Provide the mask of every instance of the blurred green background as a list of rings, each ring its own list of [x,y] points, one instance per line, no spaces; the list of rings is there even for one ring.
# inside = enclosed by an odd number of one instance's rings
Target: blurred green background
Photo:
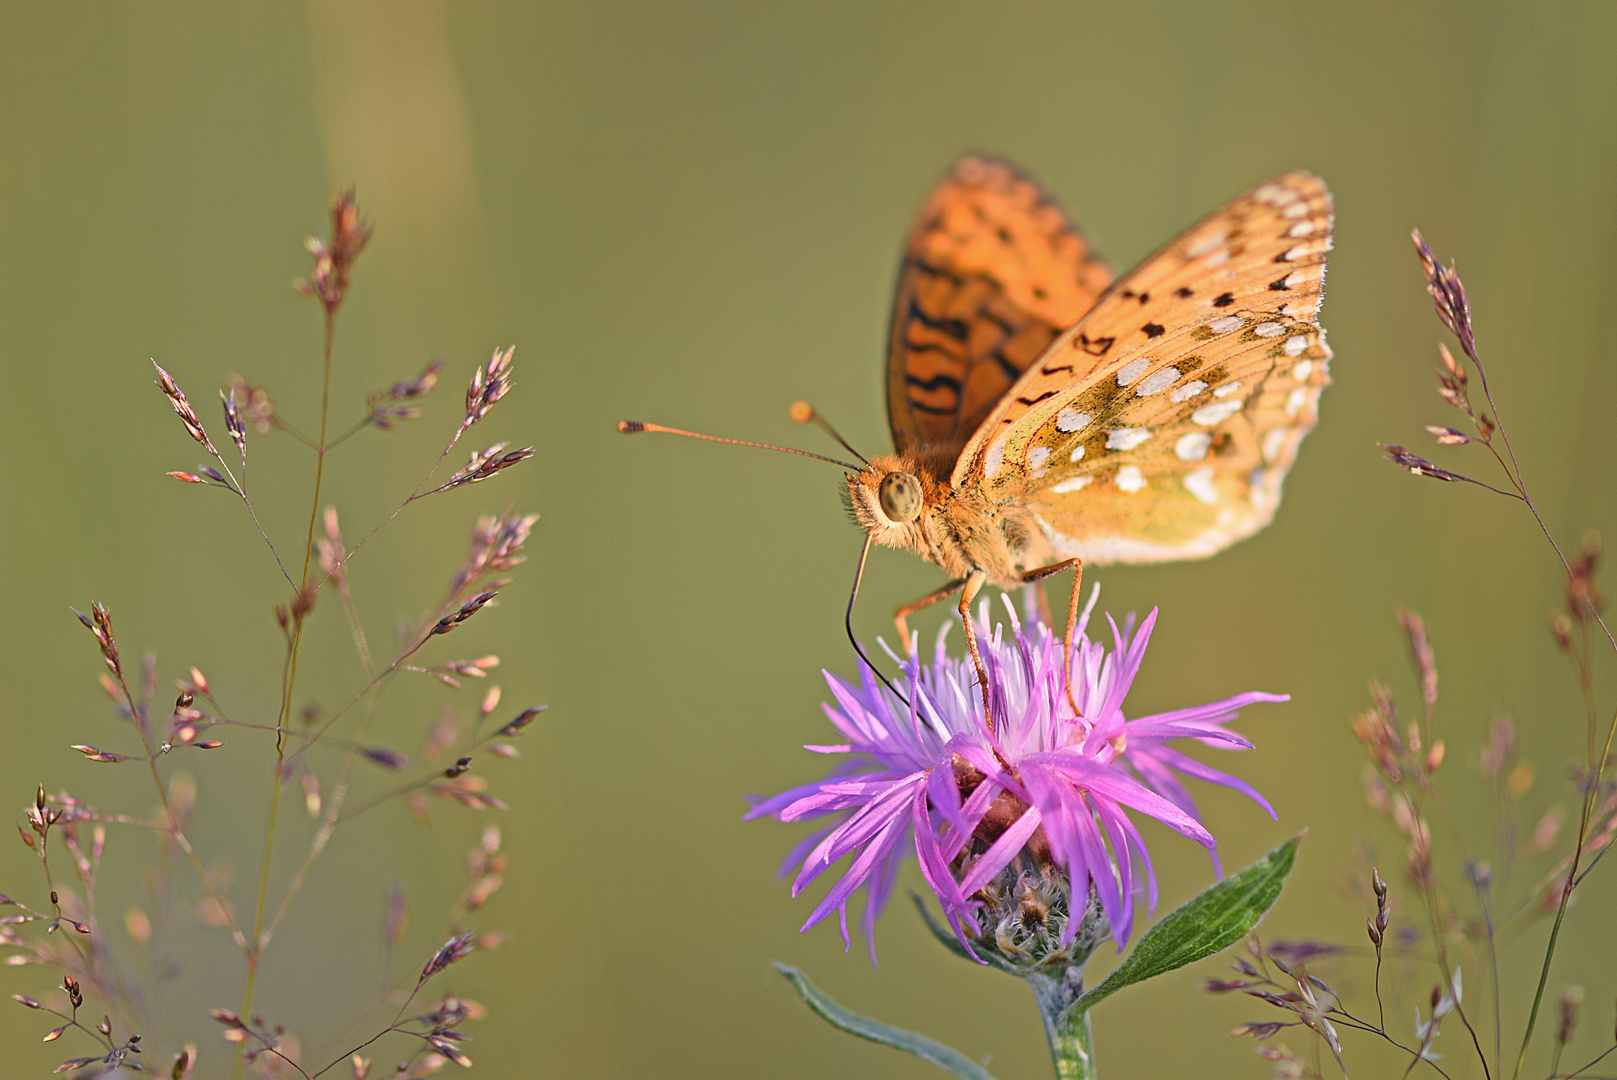
[[[819,668],[854,673],[840,622],[860,538],[842,514],[832,470],[776,455],[614,434],[623,416],[824,449],[785,409],[806,396],[868,454],[886,448],[881,355],[900,240],[927,187],[964,151],[999,151],[1041,176],[1121,270],[1249,183],[1298,166],[1322,173],[1337,194],[1338,230],[1325,307],[1336,376],[1271,529],[1207,563],[1099,572],[1107,610],[1163,610],[1133,709],[1167,708],[1260,687],[1293,695],[1240,720],[1259,748],[1231,764],[1275,802],[1278,824],[1232,793],[1207,793],[1204,810],[1232,868],[1306,827],[1299,868],[1265,934],[1362,944],[1362,905],[1346,891],[1369,844],[1409,911],[1400,842],[1367,807],[1349,722],[1377,674],[1413,701],[1395,608],[1424,612],[1439,655],[1453,827],[1474,852],[1492,851],[1492,805],[1476,764],[1494,713],[1512,711],[1541,779],[1521,804],[1528,825],[1570,790],[1566,766],[1583,759],[1583,713],[1544,622],[1560,597],[1559,567],[1524,511],[1481,490],[1412,479],[1379,459],[1376,441],[1397,441],[1492,479],[1480,453],[1432,453],[1422,425],[1455,420],[1433,393],[1437,326],[1408,242],[1412,225],[1461,266],[1502,410],[1547,523],[1565,544],[1617,523],[1612,341],[1600,330],[1617,283],[1617,9],[1606,3],[1129,3],[552,4],[319,1],[307,5],[7,4],[0,11],[0,576],[1,789],[19,817],[37,781],[130,814],[151,812],[151,789],[133,769],[87,763],[67,744],[130,745],[93,681],[100,661],[67,607],[109,604],[127,657],[157,648],[164,685],[197,663],[236,715],[270,722],[278,669],[277,576],[238,504],[163,476],[199,458],[152,384],[152,356],[175,374],[221,439],[212,390],[236,371],[271,388],[284,414],[309,429],[318,410],[318,313],[289,289],[332,190],[353,183],[377,231],[341,323],[334,388],[339,422],[359,415],[364,394],[446,355],[446,379],[423,420],[392,436],[368,431],[333,456],[327,495],[355,539],[411,489],[458,416],[463,382],[496,346],[516,344],[516,389],[467,441],[534,443],[534,462],[406,513],[353,564],[354,588],[374,641],[436,602],[478,512],[513,506],[543,513],[516,584],[434,655],[501,654],[502,714],[546,701],[517,762],[479,763],[499,796],[511,871],[480,924],[513,931],[507,948],[467,960],[440,979],[489,1008],[469,1048],[482,1076],[935,1076],[929,1067],[834,1032],[801,1007],[769,961],[796,963],[849,1006],[947,1040],[1007,1078],[1049,1075],[1037,1018],[1022,986],[944,955],[901,900],[880,924],[878,970],[825,926],[797,936],[811,905],[769,875],[799,831],[741,819],[743,792],[771,792],[817,775],[824,762],[796,748],[826,739]],[[389,805],[341,832],[267,960],[257,1010],[302,1034],[306,1054],[331,1047],[383,978],[380,920],[390,882],[412,897],[398,982],[435,947],[484,817],[443,808],[430,831]],[[1103,1076],[1266,1075],[1249,1042],[1224,1036],[1263,1007],[1199,992],[1213,960],[1110,1000],[1095,1016]],[[237,731],[226,750],[173,763],[199,777],[198,845],[248,911],[269,787],[256,737]],[[227,1051],[204,1009],[240,1003],[240,963],[221,931],[183,935],[185,968],[158,999],[151,1048],[199,1040],[205,1076],[220,1075]],[[1591,1018],[1575,1049],[1601,1050],[1611,997],[1610,868],[1583,893],[1551,984],[1589,983]],[[310,455],[279,435],[251,443],[250,483],[282,550],[295,549],[309,511]],[[337,607],[318,609],[299,700],[345,701],[359,676]],[[890,631],[887,613],[940,579],[909,554],[874,554],[857,625],[867,640]],[[409,751],[453,694],[422,679],[384,697],[377,738]],[[5,1075],[39,1075],[87,1043],[39,1046],[39,1016],[0,1009]],[[103,901],[115,937],[153,845],[139,830],[113,831]],[[1200,849],[1149,826],[1168,908],[1209,882]],[[1518,1032],[1546,926],[1511,937],[1505,966],[1507,1031]],[[38,870],[19,842],[0,855],[0,889],[39,900]],[[309,834],[294,798],[276,875],[283,882]],[[1402,1067],[1366,1039],[1348,1041],[1360,1075]],[[1326,972],[1361,1006],[1370,998],[1358,958]],[[50,973],[8,968],[5,992],[44,994]],[[1425,1000],[1426,975],[1395,1007]],[[1488,998],[1467,970],[1468,1004]]]

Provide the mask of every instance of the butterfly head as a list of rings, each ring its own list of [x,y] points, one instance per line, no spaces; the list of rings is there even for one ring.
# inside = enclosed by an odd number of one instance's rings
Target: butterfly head
[[[856,520],[875,542],[887,546],[925,552],[928,517],[937,503],[940,492],[939,484],[914,462],[898,455],[874,458],[864,470],[847,476],[851,504]]]

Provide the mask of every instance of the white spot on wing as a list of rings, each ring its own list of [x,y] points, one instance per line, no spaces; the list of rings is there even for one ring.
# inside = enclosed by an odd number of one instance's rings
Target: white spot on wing
[[[1141,428],[1126,428],[1109,431],[1106,444],[1106,449],[1125,450],[1131,450],[1138,446],[1149,438],[1151,434],[1149,430]]]
[[[1003,435],[991,443],[986,454],[984,469],[984,478],[992,478],[999,472],[1002,466],[1007,435]]]
[[[1298,238],[1307,236],[1313,233],[1315,229],[1315,222],[1306,221],[1299,221],[1288,230],[1285,235],[1289,237]]]
[[[1176,456],[1182,460],[1189,461],[1201,460],[1206,456],[1211,442],[1211,433],[1205,432],[1192,432],[1181,436],[1176,442],[1175,447]]]
[[[1170,400],[1175,403],[1181,403],[1207,389],[1208,384],[1201,380],[1194,380],[1172,391],[1169,396]]]
[[[1228,236],[1223,232],[1216,231],[1205,234],[1186,247],[1185,254],[1187,258],[1198,258],[1209,254],[1224,245]]]
[[[1294,366],[1291,372],[1291,377],[1299,381],[1306,381],[1312,373],[1314,365],[1312,360],[1304,359]]]
[[[1265,435],[1262,445],[1262,455],[1264,460],[1272,464],[1276,462],[1284,448],[1291,431],[1290,427],[1274,427]]]
[[[1215,402],[1202,407],[1192,413],[1191,419],[1194,423],[1204,426],[1211,426],[1222,422],[1240,410],[1244,404],[1244,399],[1234,399]]]
[[[1149,396],[1166,389],[1178,380],[1181,374],[1177,368],[1171,366],[1153,373],[1140,382],[1137,392],[1138,396],[1143,397]]]
[[[1125,365],[1117,372],[1116,379],[1119,387],[1127,386],[1139,379],[1149,368],[1152,361],[1148,358],[1139,358]]]
[[[1052,486],[1051,490],[1056,493],[1063,494],[1078,491],[1092,482],[1093,476],[1082,476],[1065,479]]]
[[[1310,387],[1302,386],[1296,388],[1289,394],[1283,410],[1288,417],[1295,417],[1308,402],[1310,394]]]
[[[1140,491],[1146,486],[1146,480],[1139,468],[1133,465],[1125,465],[1118,470],[1115,479],[1116,486],[1122,491],[1132,493]]]
[[[1307,245],[1298,245],[1288,250],[1282,255],[1283,260],[1289,262],[1305,256],[1309,253],[1309,249]]]
[[[1038,471],[1042,469],[1051,453],[1050,448],[1046,446],[1036,446],[1029,451],[1028,462],[1031,469]]]
[[[1229,332],[1239,328],[1244,324],[1244,320],[1238,316],[1230,315],[1217,320],[1208,325],[1208,329],[1215,333],[1221,334]]]
[[[1223,398],[1235,392],[1241,388],[1242,384],[1241,379],[1218,387],[1212,393],[1214,398]]]
[[[1254,328],[1254,333],[1261,337],[1272,337],[1277,336],[1284,331],[1284,326],[1278,322],[1269,321],[1261,323]]]
[[[1070,454],[1070,460],[1074,462],[1082,460],[1085,454],[1085,447],[1083,443],[1079,442],[1073,448]]]
[[[1183,481],[1185,488],[1196,498],[1207,505],[1217,502],[1218,494],[1214,481],[1214,470],[1210,465],[1193,470],[1185,475]]]
[[[1056,426],[1060,431],[1070,433],[1080,430],[1089,423],[1091,418],[1090,414],[1079,412],[1069,407],[1064,407],[1056,415]]]
[[[1269,505],[1269,493],[1266,486],[1267,474],[1266,470],[1261,468],[1253,470],[1249,477],[1249,502],[1255,509],[1262,510]]]
[[[1288,338],[1283,347],[1285,354],[1289,356],[1298,356],[1308,347],[1308,337],[1300,334]]]
[[[1300,218],[1308,213],[1309,208],[1307,202],[1298,202],[1286,207],[1282,212],[1282,216],[1286,218]]]

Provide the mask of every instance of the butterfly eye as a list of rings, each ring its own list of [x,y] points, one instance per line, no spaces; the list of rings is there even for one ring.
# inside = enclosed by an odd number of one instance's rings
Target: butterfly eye
[[[915,520],[920,514],[922,503],[921,487],[916,477],[906,472],[892,472],[884,476],[879,485],[878,494],[881,510],[889,520],[901,524]]]

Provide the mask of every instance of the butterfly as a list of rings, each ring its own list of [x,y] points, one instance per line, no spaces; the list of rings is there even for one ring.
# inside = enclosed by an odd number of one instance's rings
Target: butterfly
[[[1300,442],[1313,426],[1331,355],[1318,319],[1333,216],[1331,195],[1320,179],[1303,171],[1282,175],[1240,195],[1117,279],[1039,183],[1001,158],[966,157],[933,189],[910,230],[900,271],[887,359],[887,405],[896,453],[847,467],[847,490],[867,543],[911,550],[947,572],[950,581],[895,614],[901,639],[908,643],[907,616],[955,594],[988,711],[989,690],[969,606],[984,584],[1009,588],[1074,568],[1069,641],[1083,566],[1209,557],[1271,521]],[[619,431],[676,430],[639,422],[622,422]]]
[[[1264,527],[1276,512],[1283,480],[1315,418],[1331,355],[1318,319],[1333,214],[1330,191],[1311,173],[1289,173],[1257,186],[1216,211],[1116,280],[1064,213],[1035,181],[1004,160],[969,156],[932,191],[910,231],[901,268],[888,350],[888,411],[896,452],[846,476],[854,513],[869,542],[912,551],[942,568],[951,580],[896,615],[905,641],[905,616],[957,593],[971,653],[986,684],[968,606],[984,583],[1007,588],[1085,564],[1140,563],[1207,557]]]

